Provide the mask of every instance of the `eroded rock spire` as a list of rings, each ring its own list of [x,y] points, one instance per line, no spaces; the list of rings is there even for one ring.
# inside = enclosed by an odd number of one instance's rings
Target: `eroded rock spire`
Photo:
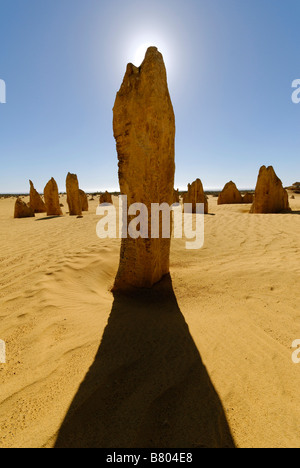
[[[174,151],[175,129],[175,117],[168,89],[165,65],[161,54],[156,47],[150,47],[147,51],[143,62],[139,68],[129,63],[121,87],[117,94],[113,111],[113,126],[117,149],[119,164],[119,180],[121,193],[128,196],[128,205],[135,203],[144,203],[148,209],[149,238],[128,239],[122,239],[120,262],[119,268],[115,283],[115,290],[124,289],[130,286],[139,287],[150,287],[161,279],[169,270],[170,239],[157,238],[152,240],[150,231],[151,221],[151,203],[167,203],[171,206],[173,202],[174,175],[175,171]]]

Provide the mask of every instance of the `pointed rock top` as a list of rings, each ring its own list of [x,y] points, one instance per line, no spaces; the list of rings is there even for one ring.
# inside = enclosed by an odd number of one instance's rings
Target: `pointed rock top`
[[[272,166],[267,167],[263,165],[260,169],[255,192],[254,202],[251,208],[251,213],[279,213],[283,211],[290,211],[287,191],[283,187],[282,182],[276,174]]]
[[[153,94],[162,96],[166,93],[167,87],[167,74],[162,54],[161,54],[156,47],[149,47],[146,52],[145,57],[140,67],[136,67],[134,64],[130,63],[127,66],[125,75],[121,86],[117,96],[121,97],[130,94],[134,90],[138,91],[139,95],[146,87],[148,95]]]

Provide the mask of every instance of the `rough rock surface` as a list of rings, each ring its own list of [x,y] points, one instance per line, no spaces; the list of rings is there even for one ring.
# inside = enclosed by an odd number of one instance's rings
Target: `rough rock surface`
[[[46,206],[40,195],[36,190],[31,180],[30,181],[30,201],[29,203],[35,214],[36,213],[44,213],[48,210],[46,210]]]
[[[243,203],[246,204],[252,204],[254,200],[254,194],[250,193],[246,193],[243,197]]]
[[[192,205],[192,212],[196,214],[196,204],[199,203],[203,203],[204,205],[204,213],[207,214],[208,212],[208,199],[204,191],[202,183],[200,179],[196,179],[192,184],[188,184],[188,192],[183,195],[183,203],[191,203]]]
[[[288,193],[283,187],[281,180],[277,176],[272,166],[266,167],[267,166],[262,166],[259,172],[255,193],[254,201],[250,211],[250,213],[279,213],[285,211],[291,211],[289,206]]]
[[[175,163],[174,157],[175,125],[175,117],[168,89],[166,71],[162,55],[155,47],[150,47],[147,51],[143,62],[139,68],[129,63],[121,87],[117,94],[113,111],[113,126],[117,149],[119,164],[119,180],[121,193],[128,196],[128,205],[138,202],[145,204],[148,209],[148,238],[122,239],[119,270],[115,281],[115,290],[126,289],[131,286],[138,287],[151,287],[169,272],[170,238],[162,238],[161,231],[158,238],[151,238],[151,203],[167,203],[170,207],[173,202]],[[132,221],[130,215],[127,222]]]
[[[82,212],[83,210],[84,212],[89,210],[88,199],[87,195],[86,194],[83,190],[79,189],[79,193],[81,205]]]
[[[15,205],[14,214],[14,218],[24,218],[33,217],[35,216],[33,208],[28,204],[25,203],[21,198],[17,198]]]
[[[239,204],[243,203],[243,199],[241,194],[237,188],[234,182],[230,181],[225,186],[220,194],[218,198],[218,205],[227,204]]]
[[[82,214],[81,201],[79,191],[79,185],[77,175],[75,174],[68,173],[66,180],[67,201],[69,208],[69,212],[70,216],[81,216]]]
[[[100,193],[100,197],[99,201],[101,205],[103,203],[108,203],[113,204],[113,202],[111,194],[106,191],[105,193],[101,194]]]
[[[58,216],[62,215],[62,211],[61,211],[59,198],[58,187],[56,182],[53,177],[47,184],[45,187],[44,192],[45,203],[48,217],[49,216]]]

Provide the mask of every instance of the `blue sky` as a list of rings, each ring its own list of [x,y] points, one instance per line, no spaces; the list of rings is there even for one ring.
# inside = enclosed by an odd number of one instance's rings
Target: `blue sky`
[[[81,188],[89,191],[118,189],[117,158],[112,129],[112,108],[128,62],[135,62],[138,49],[148,44],[156,45],[164,56],[168,74],[169,88],[176,116],[176,187],[183,188],[199,176],[206,188],[222,187],[230,180],[234,180],[240,188],[255,187],[259,167],[264,164],[273,166],[286,186],[300,179],[300,106],[292,103],[292,82],[300,77],[300,0],[146,0],[0,0],[0,79],[6,80],[7,104],[0,104],[0,192],[29,192],[29,177],[40,192],[52,176],[57,180],[60,190],[64,191],[67,171],[78,173]]]

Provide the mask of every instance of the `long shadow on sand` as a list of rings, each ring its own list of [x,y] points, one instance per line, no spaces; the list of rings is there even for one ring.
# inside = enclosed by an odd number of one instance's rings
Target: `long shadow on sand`
[[[60,448],[78,447],[93,448],[172,448],[227,447],[234,448],[234,444],[221,402],[214,388],[177,303],[172,286],[171,278],[168,276],[151,290],[144,290],[132,295],[115,295],[112,311],[94,362],[89,370],[74,399],[59,432],[55,447]]]
[[[63,219],[63,216],[59,215],[60,216],[49,216],[41,218],[36,219],[35,221],[42,221],[55,219],[59,218]]]

